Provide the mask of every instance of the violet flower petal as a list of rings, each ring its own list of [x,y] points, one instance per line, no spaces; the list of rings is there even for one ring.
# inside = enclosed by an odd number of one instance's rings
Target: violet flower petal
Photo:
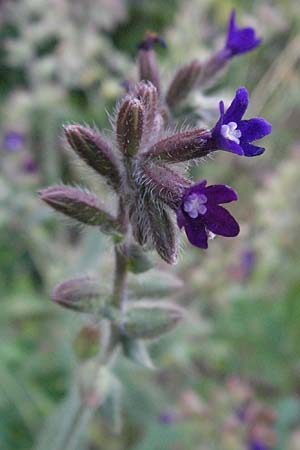
[[[230,16],[227,37],[225,47],[226,49],[230,50],[232,56],[244,53],[249,51],[257,47],[261,43],[262,39],[256,37],[255,31],[252,27],[240,28],[236,25],[235,16],[235,10],[233,10]]]
[[[224,123],[228,123],[232,121],[237,122],[239,122],[243,116],[248,106],[248,103],[249,99],[247,90],[245,87],[241,87],[237,89],[236,94],[231,104],[227,110],[224,115],[223,122]]]
[[[249,157],[259,156],[265,152],[265,148],[248,143],[243,143],[244,156]]]
[[[208,238],[204,223],[200,220],[187,221],[185,224],[185,230],[188,238],[191,244],[199,248],[206,249],[208,248]]]
[[[272,129],[272,125],[264,119],[259,117],[255,117],[257,118],[252,118],[248,120],[244,120],[240,121],[239,125],[239,129],[242,134],[241,140],[245,140],[245,136],[247,142],[251,142],[255,140],[260,139],[267,135],[271,133]]]
[[[240,228],[238,223],[233,217],[226,209],[222,207],[217,205],[218,206],[211,206],[207,211],[205,215],[205,220],[207,228],[214,233],[222,236],[229,237],[233,237],[239,234]]]
[[[236,191],[229,186],[225,185],[213,185],[206,187],[204,193],[206,196],[209,202],[214,202],[215,204],[226,203],[234,201],[236,201],[238,198]]]

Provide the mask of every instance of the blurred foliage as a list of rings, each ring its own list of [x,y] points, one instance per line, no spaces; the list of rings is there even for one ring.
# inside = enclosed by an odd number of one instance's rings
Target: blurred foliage
[[[229,99],[238,85],[246,85],[251,92],[250,112],[266,117],[273,125],[273,132],[266,144],[268,152],[257,160],[235,159],[224,153],[193,169],[195,176],[224,181],[238,189],[240,200],[235,207],[235,214],[242,222],[241,236],[233,241],[215,240],[206,253],[186,247],[176,271],[185,284],[185,289],[178,289],[177,299],[191,311],[188,322],[170,336],[152,344],[151,351],[157,370],[149,371],[122,359],[118,364],[111,393],[90,424],[88,443],[80,443],[78,449],[109,450],[243,450],[247,439],[263,427],[273,449],[299,450],[300,446],[300,301],[299,178],[300,164],[299,131],[300,109],[299,70],[300,38],[300,17],[298,1],[242,1],[200,0],[184,1],[60,0],[5,0],[0,5],[0,153],[0,285],[1,289],[0,392],[0,448],[4,450],[54,450],[60,443],[61,426],[69,427],[77,399],[72,387],[78,361],[72,344],[86,323],[74,314],[64,312],[48,301],[49,289],[62,278],[88,272],[100,274],[105,285],[111,278],[113,256],[104,237],[96,232],[85,233],[56,219],[36,198],[36,189],[58,179],[80,183],[82,170],[77,164],[67,165],[70,158],[59,136],[62,122],[75,120],[105,126],[108,122],[107,111],[122,92],[121,81],[135,77],[131,64],[137,43],[147,28],[157,30],[166,37],[169,47],[160,52],[162,71],[166,78],[173,68],[189,58],[204,57],[223,40],[229,9],[235,5],[242,22],[254,25],[265,40],[257,51],[234,60],[223,78],[205,92],[197,92],[192,99],[201,121],[214,122],[219,98]],[[257,403],[277,414],[273,421],[252,418],[251,426],[238,418],[237,412],[247,399],[250,411]],[[9,139],[15,132],[21,137],[18,144]],[[203,104],[211,112],[201,117]],[[95,187],[105,195],[105,185]],[[120,396],[124,404],[120,410]]]

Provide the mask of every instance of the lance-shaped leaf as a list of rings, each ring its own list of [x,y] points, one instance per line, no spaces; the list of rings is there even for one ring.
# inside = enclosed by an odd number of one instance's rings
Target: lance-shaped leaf
[[[61,186],[53,186],[40,190],[39,193],[41,199],[54,209],[69,217],[87,225],[98,226],[104,232],[119,237],[120,235],[119,225],[116,219],[110,214],[104,211],[102,203],[99,200],[94,194],[78,188],[67,186]]]
[[[177,230],[168,212],[164,208],[164,206],[157,201],[154,202],[150,197],[146,197],[145,200],[146,208],[151,231],[152,242],[159,256],[169,264],[175,264],[177,260],[178,245]]]
[[[176,133],[166,138],[160,140],[151,147],[148,151],[143,154],[144,158],[155,159],[171,163],[175,163],[187,161],[192,159],[204,157],[210,152],[205,145],[208,139],[211,135],[207,130],[199,129],[198,129]]]
[[[174,273],[167,271],[154,269],[138,277],[132,277],[129,281],[130,295],[136,298],[147,297],[154,297],[159,299],[162,297],[167,297],[179,291],[183,287],[183,283]]]
[[[138,98],[125,97],[120,106],[120,108],[117,116],[116,129],[117,140],[122,153],[127,156],[134,156],[139,150],[144,129],[145,116],[144,115],[144,108],[142,103]]]
[[[86,277],[75,278],[67,280],[57,285],[53,290],[51,294],[51,297],[54,302],[64,307],[78,312],[94,314],[96,312],[98,312],[104,303],[103,296],[99,284],[95,278],[84,276]]]
[[[144,184],[146,190],[150,191],[152,196],[159,199],[168,205],[168,206],[176,211],[182,202],[182,197],[186,189],[191,186],[191,182],[178,173],[166,166],[157,162],[148,161],[142,165],[142,175],[141,180]]]
[[[140,340],[128,338],[128,337],[123,335],[121,338],[121,342],[124,354],[129,359],[134,363],[142,367],[149,369],[154,369],[154,366],[147,349],[144,342]]]
[[[108,182],[113,188],[118,190],[120,186],[120,163],[114,153],[113,150],[99,132],[89,128],[78,125],[69,125],[64,127],[64,131],[68,142],[77,155],[82,159],[99,174],[105,177]]]
[[[175,107],[186,98],[191,91],[196,85],[202,70],[202,63],[198,60],[193,60],[192,62],[184,66],[177,71],[168,89],[166,96],[166,101],[167,105],[171,108]]]
[[[121,333],[130,338],[135,339],[149,339],[158,337],[173,329],[184,316],[184,312],[182,308],[170,302],[162,302],[160,303],[148,301],[140,301],[138,302],[132,302],[125,313],[117,323],[118,328],[120,329]]]
[[[100,406],[106,399],[109,394],[113,380],[114,379],[113,375],[106,366],[99,366],[99,362],[93,358],[82,363],[80,367],[79,374],[79,380],[78,380],[80,396],[83,404],[92,408]]]

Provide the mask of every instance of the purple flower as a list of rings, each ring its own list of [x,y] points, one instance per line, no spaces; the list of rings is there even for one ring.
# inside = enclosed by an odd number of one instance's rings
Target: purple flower
[[[3,141],[3,145],[6,151],[18,151],[22,149],[24,145],[25,141],[25,137],[24,134],[16,131],[8,131],[4,136]]]
[[[21,167],[21,168],[24,173],[31,174],[36,173],[38,169],[38,167],[36,163],[31,157],[32,156],[27,156],[22,160]]]
[[[235,17],[235,10],[232,10],[229,21],[227,37],[225,45],[225,50],[229,50],[227,51],[230,52],[229,57],[240,54],[250,51],[255,48],[261,43],[262,39],[256,37],[255,31],[252,27],[242,28],[238,28],[236,24]]]
[[[248,446],[248,450],[270,450],[270,447],[268,446],[264,443],[258,440],[251,440]]]
[[[211,131],[211,137],[206,144],[213,149],[219,148],[234,153],[250,157],[262,154],[265,150],[264,148],[251,144],[251,142],[262,138],[271,133],[272,125],[264,119],[257,117],[246,120],[241,120],[248,106],[248,93],[245,87],[239,87],[233,100],[226,112],[224,112],[224,104],[222,100],[219,105],[220,111],[220,117],[216,125]]]
[[[177,212],[177,221],[179,228],[184,227],[188,238],[192,245],[206,249],[208,246],[208,237],[211,231],[211,233],[227,237],[235,237],[239,232],[239,225],[227,210],[219,205],[237,200],[237,193],[231,187],[224,185],[216,185],[206,186],[207,180],[202,180],[186,190],[180,207]]]
[[[163,425],[169,425],[173,424],[176,420],[176,417],[174,413],[170,411],[162,411],[159,416],[159,423],[161,423]]]

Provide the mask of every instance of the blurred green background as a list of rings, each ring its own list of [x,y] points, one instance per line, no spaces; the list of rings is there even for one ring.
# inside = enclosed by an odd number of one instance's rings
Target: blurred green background
[[[23,0],[17,1],[3,0],[0,6],[0,299],[0,450],[59,450],[59,433],[68,425],[74,408],[72,388],[79,361],[78,332],[86,322],[74,313],[61,310],[49,300],[49,292],[55,284],[67,277],[84,273],[98,273],[105,280],[110,279],[113,255],[108,241],[95,230],[80,230],[59,218],[38,201],[37,189],[58,182],[86,184],[86,173],[64,148],[60,125],[66,122],[95,123],[100,128],[110,128],[107,111],[111,112],[122,91],[121,81],[136,77],[135,58],[136,46],[148,28],[165,36],[169,48],[158,51],[164,86],[177,66],[197,57],[203,58],[223,43],[230,8],[236,7],[239,23],[252,25],[265,40],[257,50],[233,60],[225,74],[204,92],[195,92],[191,100],[195,108],[206,111],[208,125],[216,120],[218,100],[232,98],[237,86],[246,86],[250,93],[250,114],[263,116],[273,124],[273,134],[264,142],[268,151],[258,159],[237,158],[224,152],[193,169],[194,178],[207,177],[210,183],[227,183],[238,190],[240,200],[232,209],[241,224],[241,234],[235,240],[215,239],[206,253],[185,244],[177,267],[171,268],[186,284],[176,297],[190,312],[192,321],[150,346],[156,370],[152,371],[138,367],[123,358],[117,363],[115,396],[90,421],[86,441],[73,448],[96,450],[244,450],[249,439],[260,439],[266,445],[253,450],[300,450],[300,159],[300,10],[298,0],[235,0],[152,0]],[[92,177],[89,182],[101,192],[105,189]],[[247,408],[251,417],[244,421],[242,412]]]

